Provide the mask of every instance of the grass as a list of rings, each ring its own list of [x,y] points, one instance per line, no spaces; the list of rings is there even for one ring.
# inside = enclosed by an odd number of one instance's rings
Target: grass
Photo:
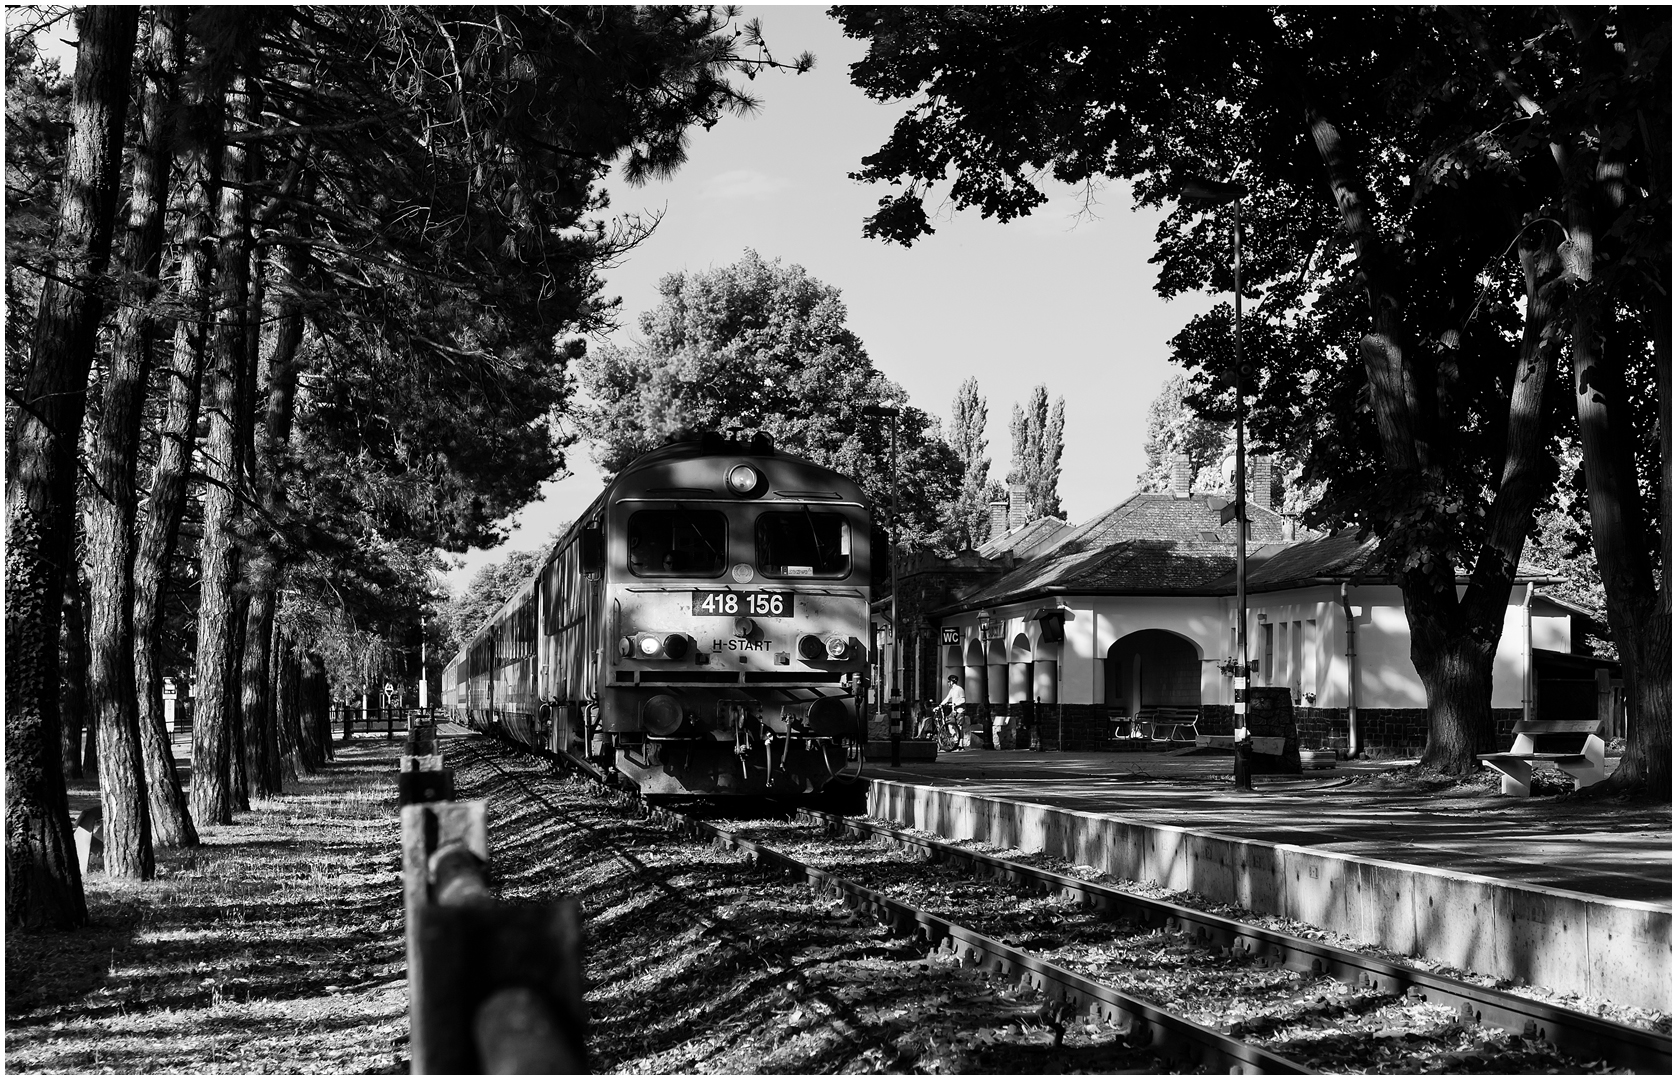
[[[92,925],[78,931],[7,935],[5,1067],[9,1073],[290,1072],[406,1072],[407,1006],[394,775],[396,744],[348,744],[321,775],[304,779],[279,799],[259,800],[231,826],[199,826],[204,843],[196,849],[158,852],[158,877],[150,882],[117,881],[95,870],[84,884]]]

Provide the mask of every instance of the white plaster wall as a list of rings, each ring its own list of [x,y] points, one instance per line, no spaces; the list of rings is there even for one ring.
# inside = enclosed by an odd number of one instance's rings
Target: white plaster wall
[[[1071,704],[1099,703],[1104,697],[1104,659],[1112,643],[1133,632],[1151,629],[1169,630],[1192,642],[1202,661],[1217,661],[1233,654],[1234,597],[1066,597],[1062,602],[1069,614],[1058,670],[1060,702]],[[1290,663],[1292,623],[1299,622],[1304,631],[1299,691],[1316,693],[1316,708],[1348,708],[1345,618],[1337,586],[1321,585],[1280,592],[1255,593],[1248,597],[1248,641],[1253,659],[1262,658],[1261,614],[1273,625],[1287,623],[1289,640],[1285,655]],[[1357,634],[1357,703],[1360,708],[1425,708],[1425,695],[1410,658],[1410,633],[1399,586],[1366,585],[1350,588],[1349,597]],[[1524,588],[1512,591],[1493,673],[1493,708],[1519,708],[1524,686]],[[1570,618],[1563,610],[1539,604],[1534,610],[1533,639],[1537,648],[1570,651]],[[1040,602],[990,609],[992,623],[1002,622],[1001,640],[1009,644],[1020,633],[1028,635],[1034,651],[1041,651],[1040,626],[1026,617],[1044,604]],[[1232,701],[1232,680],[1222,674],[1215,662],[1201,662],[1201,702],[1224,705]],[[962,630],[962,653],[978,633],[978,617],[965,613],[944,622]],[[1259,673],[1255,685],[1286,685],[1287,669],[1278,665]],[[1276,658],[1284,655],[1277,633]]]
[[[1351,602],[1357,625],[1358,708],[1424,708],[1426,704],[1424,691],[1410,659],[1411,638],[1400,587],[1380,585],[1355,587],[1351,591]]]
[[[1533,648],[1569,653],[1572,649],[1572,617],[1569,613],[1540,599],[1533,599]]]

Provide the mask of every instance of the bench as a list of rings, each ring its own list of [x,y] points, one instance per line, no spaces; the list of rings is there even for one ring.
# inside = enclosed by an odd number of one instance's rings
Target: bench
[[[1121,713],[1114,713],[1109,718],[1115,725],[1112,738],[1117,741],[1156,742],[1191,744],[1197,740],[1198,707],[1144,707],[1133,718]]]
[[[1479,755],[1479,761],[1502,774],[1501,789],[1503,795],[1528,797],[1530,792],[1532,762],[1550,762],[1573,777],[1575,791],[1605,781],[1605,744],[1600,734],[1601,721],[1597,718],[1523,721],[1515,725],[1513,746],[1508,752]]]

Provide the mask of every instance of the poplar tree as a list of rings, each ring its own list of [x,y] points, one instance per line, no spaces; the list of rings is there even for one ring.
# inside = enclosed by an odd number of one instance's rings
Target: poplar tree
[[[1026,405],[1015,404],[1010,425],[1012,440],[1012,466],[1008,475],[1008,484],[1024,484],[1028,519],[1065,516],[1059,502],[1058,485],[1064,433],[1064,397],[1058,398],[1050,409],[1046,385],[1038,384]]]
[[[961,487],[951,515],[957,535],[956,542],[959,548],[975,548],[990,538],[990,523],[988,496],[990,460],[986,454],[987,440],[985,434],[988,415],[987,400],[979,396],[977,378],[969,377],[960,386],[953,401],[948,442],[959,464],[961,472]]]

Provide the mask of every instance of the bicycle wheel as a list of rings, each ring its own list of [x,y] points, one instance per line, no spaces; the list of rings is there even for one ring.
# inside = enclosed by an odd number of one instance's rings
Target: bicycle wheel
[[[952,721],[940,725],[937,738],[938,747],[941,752],[951,752],[958,749],[960,744],[960,734],[959,725]]]

